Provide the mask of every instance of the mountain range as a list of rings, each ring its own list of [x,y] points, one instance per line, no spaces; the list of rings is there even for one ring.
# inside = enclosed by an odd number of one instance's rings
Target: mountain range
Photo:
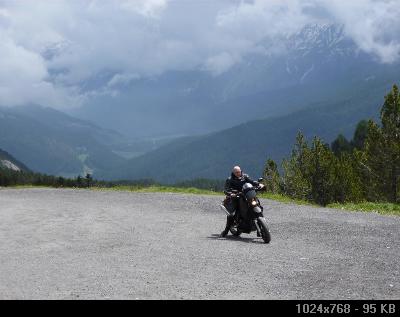
[[[200,135],[218,131],[253,120],[284,115],[315,105],[320,105],[351,97],[366,86],[375,86],[389,80],[393,83],[398,78],[400,64],[383,64],[377,58],[360,50],[354,42],[346,36],[343,27],[339,25],[313,25],[307,26],[298,33],[277,40],[266,39],[258,44],[260,53],[248,55],[226,72],[219,74],[214,74],[201,70],[168,72],[155,78],[138,78],[119,86],[117,94],[95,98],[85,106],[71,111],[72,115],[95,122],[100,126],[114,129],[128,136],[147,137]],[[103,74],[105,84],[114,74]]]
[[[205,94],[209,100],[193,114],[186,114],[171,116],[165,115],[164,120],[175,127],[174,133],[205,132],[199,136],[180,139],[129,161],[100,175],[106,178],[123,179],[151,178],[164,182],[172,182],[196,178],[225,178],[234,164],[239,164],[252,175],[261,175],[266,158],[271,158],[279,162],[290,153],[296,134],[300,130],[310,139],[317,134],[330,144],[340,132],[350,138],[359,120],[372,118],[377,119],[384,97],[390,90],[392,85],[400,81],[400,63],[382,64],[372,56],[360,51],[354,43],[344,35],[343,27],[334,25],[311,25],[284,41],[285,53],[274,56],[253,55],[226,73],[214,78],[198,79],[196,89],[186,89],[195,101],[204,100]],[[154,130],[158,129],[158,125],[149,125]],[[188,84],[191,80],[181,82]]]
[[[296,134],[300,129],[309,139],[318,134],[329,144],[340,132],[350,138],[359,120],[377,117],[384,98],[394,84],[400,82],[400,63],[384,64],[371,55],[362,51],[346,36],[342,26],[330,25],[309,25],[296,34],[280,39],[279,43],[268,38],[259,43],[261,53],[248,55],[240,62],[224,73],[214,74],[201,70],[168,72],[153,78],[136,78],[114,87],[116,94],[100,94],[83,107],[70,110],[66,113],[35,105],[0,109],[0,148],[12,154],[34,171],[50,174],[75,177],[79,174],[91,173],[98,179],[128,180],[148,178],[167,183],[198,178],[224,179],[233,165],[238,164],[255,177],[261,174],[266,159],[271,158],[279,162],[290,153]],[[107,88],[115,74],[104,73],[86,86],[102,85]]]

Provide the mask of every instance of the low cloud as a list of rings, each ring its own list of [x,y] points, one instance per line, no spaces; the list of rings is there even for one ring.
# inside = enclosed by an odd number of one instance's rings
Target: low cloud
[[[265,52],[258,44],[265,39],[274,40],[297,32],[308,23],[335,23],[342,24],[347,35],[353,39],[360,49],[377,57],[381,62],[390,63],[400,60],[400,9],[397,0],[354,0],[350,1],[332,0],[259,0],[249,1],[229,0],[207,1],[169,0],[66,0],[49,1],[45,0],[27,1],[0,0],[0,105],[15,105],[33,103],[62,108],[79,105],[97,92],[113,91],[119,85],[124,85],[140,77],[153,77],[170,70],[205,70],[216,76],[228,70],[250,53]],[[106,74],[111,76],[99,87],[94,87],[89,91],[83,89],[84,84]]]
[[[26,104],[31,103],[46,104],[50,104],[54,107],[64,108],[71,104],[77,103],[79,96],[72,87],[58,87],[50,81],[46,63],[44,59],[39,55],[17,44],[10,38],[0,34],[0,50],[1,54],[0,63],[0,104],[9,106]]]

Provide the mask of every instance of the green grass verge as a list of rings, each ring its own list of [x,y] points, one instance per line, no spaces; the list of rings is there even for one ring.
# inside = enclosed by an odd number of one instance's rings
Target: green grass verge
[[[269,199],[280,202],[284,203],[288,203],[302,205],[317,206],[319,206],[310,202],[298,199],[294,199],[284,195],[271,193],[260,193],[258,196],[261,198]]]
[[[54,187],[43,185],[14,185],[16,186],[11,186],[1,187],[4,188],[21,189],[26,189],[43,188],[54,188]]]
[[[400,204],[388,203],[363,202],[359,203],[349,203],[341,204],[337,203],[329,204],[327,207],[351,211],[374,212],[385,215],[395,215],[400,216]]]
[[[224,195],[220,192],[216,192],[214,191],[195,188],[182,188],[178,187],[160,186],[136,186],[123,185],[119,186],[116,186],[108,188],[98,187],[91,187],[91,189],[95,190],[128,191],[132,192],[151,193],[181,193],[191,194],[214,195]]]
[[[194,188],[185,188],[166,186],[139,186],[119,185],[121,186],[107,187],[91,187],[90,190],[119,191],[125,191],[145,193],[176,193],[210,195],[223,196],[223,192],[217,192],[209,190]],[[375,212],[384,215],[393,215],[400,216],[400,204],[384,203],[363,202],[361,203],[348,203],[344,204],[336,203],[330,204],[326,207],[342,210],[368,212]],[[265,193],[260,193],[259,198],[269,199],[280,202],[301,205],[306,205],[320,207],[320,206],[306,201],[295,199],[279,194]],[[19,185],[21,186],[13,186],[12,188],[22,189],[27,188],[48,188],[48,186]]]
[[[99,190],[128,191],[134,192],[153,193],[161,192],[162,193],[181,193],[190,194],[213,195],[217,195],[222,196],[222,193],[208,190],[193,188],[186,188],[163,186],[151,186],[147,187],[139,186],[116,186],[111,188],[97,188],[93,187],[92,189]],[[327,207],[342,210],[353,211],[376,212],[385,215],[396,215],[400,216],[400,204],[364,202],[366,203],[353,203],[341,204],[337,203],[328,205]],[[261,198],[268,199],[284,203],[320,207],[319,205],[303,200],[295,199],[280,194],[266,193],[262,193],[258,196]]]
[[[96,186],[90,187],[90,190],[119,191],[124,191],[148,193],[155,193],[159,192],[164,193],[184,193],[191,194],[214,195],[223,195],[223,193],[210,190],[206,190],[195,188],[186,188],[163,186],[138,186],[122,185],[111,187],[98,187]],[[51,186],[27,185],[18,185],[14,186],[9,186],[4,188],[22,189],[45,188],[56,188]],[[74,189],[89,189],[84,187],[85,188],[72,187]],[[64,187],[67,188],[71,188],[71,187]]]

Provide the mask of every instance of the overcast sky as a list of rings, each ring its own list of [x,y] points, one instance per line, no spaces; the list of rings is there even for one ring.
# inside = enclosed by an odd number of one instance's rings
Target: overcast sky
[[[297,32],[307,23],[343,23],[346,34],[354,40],[359,48],[376,56],[383,62],[390,63],[398,60],[400,56],[400,0],[256,0],[252,1],[226,0],[0,0],[0,104],[9,106],[34,103],[61,108],[80,105],[91,94],[82,90],[82,84],[99,74],[106,73],[115,74],[107,84],[109,88],[142,77],[155,76],[169,70],[182,70],[201,69],[216,75],[227,70],[247,54],[260,52],[259,41],[265,38],[274,39]],[[96,93],[96,89],[104,91],[104,87],[98,87],[90,93]]]

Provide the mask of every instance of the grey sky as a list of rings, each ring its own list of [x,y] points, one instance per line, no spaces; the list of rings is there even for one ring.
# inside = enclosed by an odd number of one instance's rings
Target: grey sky
[[[361,49],[378,57],[383,62],[391,63],[398,60],[400,52],[400,6],[398,0],[354,0],[350,1],[334,0],[256,0],[252,1],[218,0],[37,0],[0,0],[0,105],[14,105],[34,103],[57,107],[77,106],[91,96],[80,88],[83,83],[104,72],[115,74],[105,87],[98,87],[98,91],[142,77],[155,76],[169,70],[187,70],[196,69],[208,71],[215,76],[222,73],[241,60],[245,55],[259,50],[258,43],[265,38],[274,39],[297,32],[306,24],[312,22],[339,23],[344,25],[346,34],[353,39]]]

